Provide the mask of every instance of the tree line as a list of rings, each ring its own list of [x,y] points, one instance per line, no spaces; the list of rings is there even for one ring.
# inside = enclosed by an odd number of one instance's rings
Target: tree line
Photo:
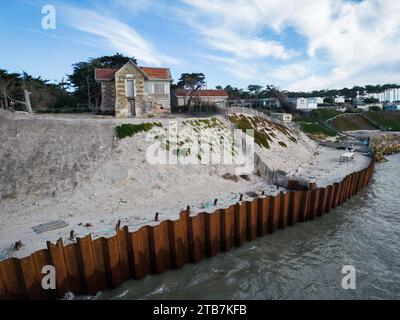
[[[23,110],[24,90],[29,90],[32,108],[36,111],[60,109],[65,108],[76,108],[77,104],[83,104],[91,108],[95,109],[99,107],[101,103],[101,85],[95,79],[94,72],[95,68],[111,68],[118,69],[123,66],[130,60],[136,63],[135,57],[127,57],[120,54],[111,56],[104,56],[97,58],[91,58],[86,61],[76,63],[72,65],[72,74],[66,76],[66,78],[56,82],[51,82],[40,77],[34,77],[25,72],[19,73],[11,73],[4,69],[0,69],[0,108],[13,108],[17,110]]]
[[[226,91],[232,99],[250,99],[254,98],[258,99],[263,98],[277,98],[288,97],[292,98],[301,97],[316,97],[329,98],[338,96],[342,96],[350,98],[356,98],[358,94],[362,95],[370,93],[380,93],[388,89],[400,88],[400,84],[385,84],[383,85],[377,85],[355,86],[351,88],[333,89],[316,90],[308,92],[300,91],[293,91],[281,90],[280,88],[273,85],[266,85],[265,87],[258,85],[250,85],[245,89],[240,89],[229,85],[224,88],[221,86],[216,86],[216,89],[222,89]]]
[[[78,104],[84,104],[94,109],[100,108],[101,100],[101,85],[95,80],[94,73],[95,68],[108,68],[119,69],[130,60],[136,63],[136,58],[128,57],[117,53],[111,56],[104,56],[96,58],[91,58],[86,61],[78,62],[72,65],[72,73],[65,78],[58,82],[51,82],[40,77],[34,77],[25,72],[19,73],[12,73],[0,68],[0,108],[8,108],[23,109],[24,90],[30,91],[30,95],[32,108],[36,111],[62,108],[66,107],[73,108]],[[231,99],[248,99],[275,98],[282,101],[289,97],[321,97],[326,98],[340,96],[355,98],[357,94],[374,93],[379,93],[391,88],[400,88],[398,84],[355,86],[351,88],[331,89],[307,92],[282,90],[278,87],[270,84],[264,86],[252,84],[245,89],[238,88],[228,85],[224,87],[216,85],[216,89],[225,90]],[[201,73],[183,73],[177,81],[170,86],[172,90],[179,88],[187,89],[187,111],[191,111],[193,97],[197,91],[205,87],[206,83],[205,75]]]

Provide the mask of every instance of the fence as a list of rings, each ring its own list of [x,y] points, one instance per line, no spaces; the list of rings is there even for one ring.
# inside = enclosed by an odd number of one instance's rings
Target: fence
[[[293,225],[315,219],[342,204],[369,184],[376,160],[372,160],[368,168],[346,176],[340,183],[336,183],[325,188],[317,188],[314,184],[307,190],[300,190],[297,183],[297,191],[290,191],[273,196],[265,196],[246,202],[238,203],[226,209],[222,209],[210,214],[204,212],[192,217],[188,211],[181,212],[179,221],[166,220],[155,226],[145,226],[135,232],[129,232],[127,227],[117,230],[115,237],[92,240],[90,235],[82,239],[78,239],[76,243],[64,246],[61,239],[55,244],[48,242],[47,249],[39,251],[23,259],[12,258],[0,263],[0,299],[55,299],[70,291],[76,294],[95,294],[101,290],[115,288],[128,279],[140,279],[149,274],[159,274],[171,268],[177,269],[188,263],[193,263],[229,250],[235,246],[240,246],[245,242]],[[41,286],[42,268],[48,264],[56,268],[56,290],[44,291]],[[290,189],[296,189],[296,181],[291,181]]]
[[[66,106],[55,108],[54,107],[42,110],[38,110],[37,112],[42,113],[96,113],[100,111],[101,110],[97,107],[93,105],[83,104],[79,104],[79,103],[75,106]]]

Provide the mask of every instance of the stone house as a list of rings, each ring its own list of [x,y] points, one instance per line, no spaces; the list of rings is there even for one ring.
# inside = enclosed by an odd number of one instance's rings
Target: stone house
[[[151,115],[156,115],[169,114],[171,110],[170,86],[172,81],[170,70],[166,68],[140,67],[136,65],[133,61],[130,61],[120,69],[95,69],[95,80],[101,83],[101,90],[102,100],[100,109],[102,113],[106,113],[115,114],[116,117],[145,117]]]

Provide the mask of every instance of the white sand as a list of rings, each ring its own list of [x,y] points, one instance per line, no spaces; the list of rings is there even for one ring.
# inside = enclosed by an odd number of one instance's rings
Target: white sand
[[[55,241],[61,237],[67,244],[70,231],[74,230],[79,238],[91,233],[95,237],[112,236],[118,219],[132,230],[153,222],[156,211],[160,213],[160,220],[178,218],[179,212],[190,205],[193,213],[213,211],[218,208],[226,207],[237,202],[240,194],[252,191],[259,193],[273,194],[277,192],[276,187],[268,185],[263,178],[251,174],[249,182],[241,178],[236,182],[222,178],[225,173],[234,173],[234,167],[226,165],[151,165],[146,160],[146,151],[149,145],[143,133],[124,139],[117,144],[110,133],[116,124],[125,123],[162,122],[166,127],[168,119],[150,119],[145,121],[137,119],[118,119],[88,116],[8,115],[0,114],[0,127],[3,139],[0,154],[5,171],[1,173],[1,192],[17,189],[14,199],[10,197],[2,198],[0,208],[0,259],[11,256],[22,257],[45,247],[46,241]],[[368,160],[358,154],[355,161],[347,165],[338,165],[339,151],[319,147],[305,136],[297,133],[299,143],[295,144],[276,131],[277,138],[268,150],[256,147],[256,151],[270,168],[283,170],[293,174],[302,166],[297,175],[304,177],[314,176],[319,185],[337,180],[349,173],[368,164]],[[55,220],[64,220],[68,227],[36,235],[31,227]],[[9,250],[16,241],[22,241],[23,247],[18,251]],[[84,136],[85,132],[94,132],[88,143]],[[179,118],[179,127],[183,128],[183,122],[193,119]],[[290,147],[284,148],[277,141],[284,141]],[[218,205],[209,207],[218,197]],[[7,185],[7,181],[16,186],[14,189]],[[85,228],[85,223],[91,223],[91,227]],[[321,153],[315,157],[316,149]],[[28,189],[34,184],[35,190]],[[243,200],[252,199],[248,195]]]
[[[327,148],[328,147],[319,146],[318,151],[313,160],[299,167],[293,177],[307,180],[310,182],[316,182],[318,187],[324,187],[328,185],[331,185],[336,182],[340,182],[345,176],[353,172],[361,170],[368,166],[371,160],[370,158],[359,153],[355,154],[354,160],[348,162],[340,163],[340,155],[346,151]]]

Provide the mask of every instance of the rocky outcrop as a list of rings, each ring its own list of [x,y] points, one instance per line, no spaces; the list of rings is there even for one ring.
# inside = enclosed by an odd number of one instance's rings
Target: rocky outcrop
[[[385,155],[390,155],[395,153],[400,152],[400,133],[382,133],[384,134],[377,135],[371,138],[370,146],[374,152],[377,162],[386,162]]]

